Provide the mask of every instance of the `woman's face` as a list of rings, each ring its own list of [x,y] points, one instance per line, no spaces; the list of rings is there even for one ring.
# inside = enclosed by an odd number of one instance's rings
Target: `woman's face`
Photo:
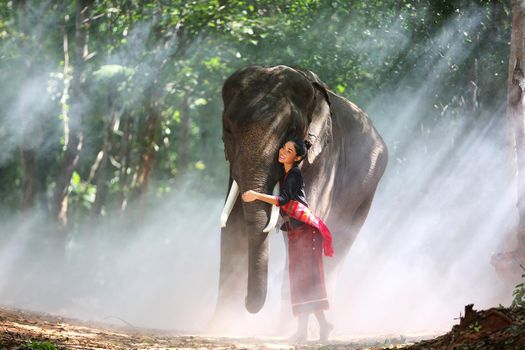
[[[291,141],[289,141],[286,143],[280,148],[279,153],[278,159],[279,163],[286,164],[292,164],[295,162],[300,160],[302,158],[299,156],[297,156],[297,152],[296,152],[294,143]]]

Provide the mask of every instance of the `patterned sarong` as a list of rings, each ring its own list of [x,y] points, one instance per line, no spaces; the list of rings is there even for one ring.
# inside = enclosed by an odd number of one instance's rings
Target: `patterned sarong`
[[[300,202],[295,200],[290,200],[285,204],[280,207],[283,212],[289,216],[295,219],[304,223],[312,226],[318,229],[321,234],[323,238],[323,251],[326,256],[333,256],[332,236],[329,230],[323,221],[312,213],[310,209],[306,206]]]

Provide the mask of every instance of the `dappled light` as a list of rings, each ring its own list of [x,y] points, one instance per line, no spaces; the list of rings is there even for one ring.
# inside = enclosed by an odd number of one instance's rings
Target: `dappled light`
[[[511,305],[516,284],[523,282],[519,263],[525,263],[525,252],[520,250],[516,157],[507,114],[507,81],[513,9],[508,2],[358,1],[181,1],[155,2],[79,0],[72,2],[5,1],[0,4],[0,78],[4,87],[0,102],[0,318],[24,318],[12,309],[54,314],[44,317],[64,317],[111,325],[110,344],[119,349],[121,327],[156,329],[155,339],[176,335],[214,337],[207,345],[257,347],[259,342],[279,348],[295,328],[289,296],[286,235],[276,229],[262,232],[270,220],[271,205],[257,201],[241,208],[240,194],[251,188],[271,194],[281,175],[276,151],[290,136],[302,133],[318,143],[302,163],[308,200],[319,216],[333,220],[334,245],[342,240],[340,232],[353,232],[348,244],[335,258],[325,258],[330,308],[326,315],[334,324],[333,339],[340,344],[379,347],[388,340],[406,344],[450,332],[468,303],[480,309]],[[361,173],[352,170],[362,144],[344,137],[350,134],[335,112],[342,102],[333,96],[342,96],[365,132],[377,131],[375,142],[385,142],[389,165],[369,196],[347,207],[324,206],[349,194],[360,196],[381,165],[381,151],[372,151],[362,185],[329,193],[322,188],[343,188]],[[270,248],[257,259],[268,258],[267,291],[261,310],[251,314],[247,309],[248,240],[253,234]],[[262,228],[221,244],[221,226]],[[348,225],[361,203],[366,219],[359,232]],[[315,171],[327,161],[326,148],[337,154],[328,172]],[[239,193],[222,212],[233,180]],[[177,346],[196,347],[195,338],[181,338]],[[492,316],[501,319],[523,316],[511,311]],[[0,338],[0,348],[13,346],[8,338]],[[308,328],[312,339],[320,334],[318,327]],[[221,261],[235,262],[221,273]],[[219,291],[224,283],[232,285],[228,293]],[[332,104],[325,103],[324,83]],[[41,333],[46,333],[44,321],[38,320]],[[308,191],[314,182],[322,189]],[[349,159],[348,164],[336,164],[339,159]],[[330,144],[332,135],[344,135]],[[150,340],[138,339],[145,348]]]

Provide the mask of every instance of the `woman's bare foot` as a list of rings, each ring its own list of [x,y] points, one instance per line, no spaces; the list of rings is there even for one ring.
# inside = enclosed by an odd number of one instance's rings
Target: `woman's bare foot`
[[[325,342],[328,341],[329,336],[332,331],[334,327],[331,323],[327,322],[325,322],[324,325],[320,326],[320,340],[321,342]]]
[[[306,333],[302,332],[296,332],[296,333],[287,339],[287,342],[291,344],[306,343],[307,341],[307,337]]]

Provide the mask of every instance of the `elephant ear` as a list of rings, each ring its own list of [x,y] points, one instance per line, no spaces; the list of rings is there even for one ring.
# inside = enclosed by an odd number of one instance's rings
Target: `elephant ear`
[[[319,154],[321,154],[323,150],[332,138],[332,111],[330,107],[329,88],[316,74],[308,70],[307,70],[296,67],[294,68],[305,77],[312,85],[314,92],[314,96],[308,108],[308,113],[307,117],[308,121],[308,126],[306,138],[312,145],[308,152],[306,159],[310,165],[313,163]]]
[[[312,164],[332,138],[332,122],[329,96],[327,90],[326,85],[318,80],[312,83],[315,92],[313,104],[311,111],[310,121],[307,133],[307,140],[309,140],[312,145],[307,155],[307,159],[308,163]]]

